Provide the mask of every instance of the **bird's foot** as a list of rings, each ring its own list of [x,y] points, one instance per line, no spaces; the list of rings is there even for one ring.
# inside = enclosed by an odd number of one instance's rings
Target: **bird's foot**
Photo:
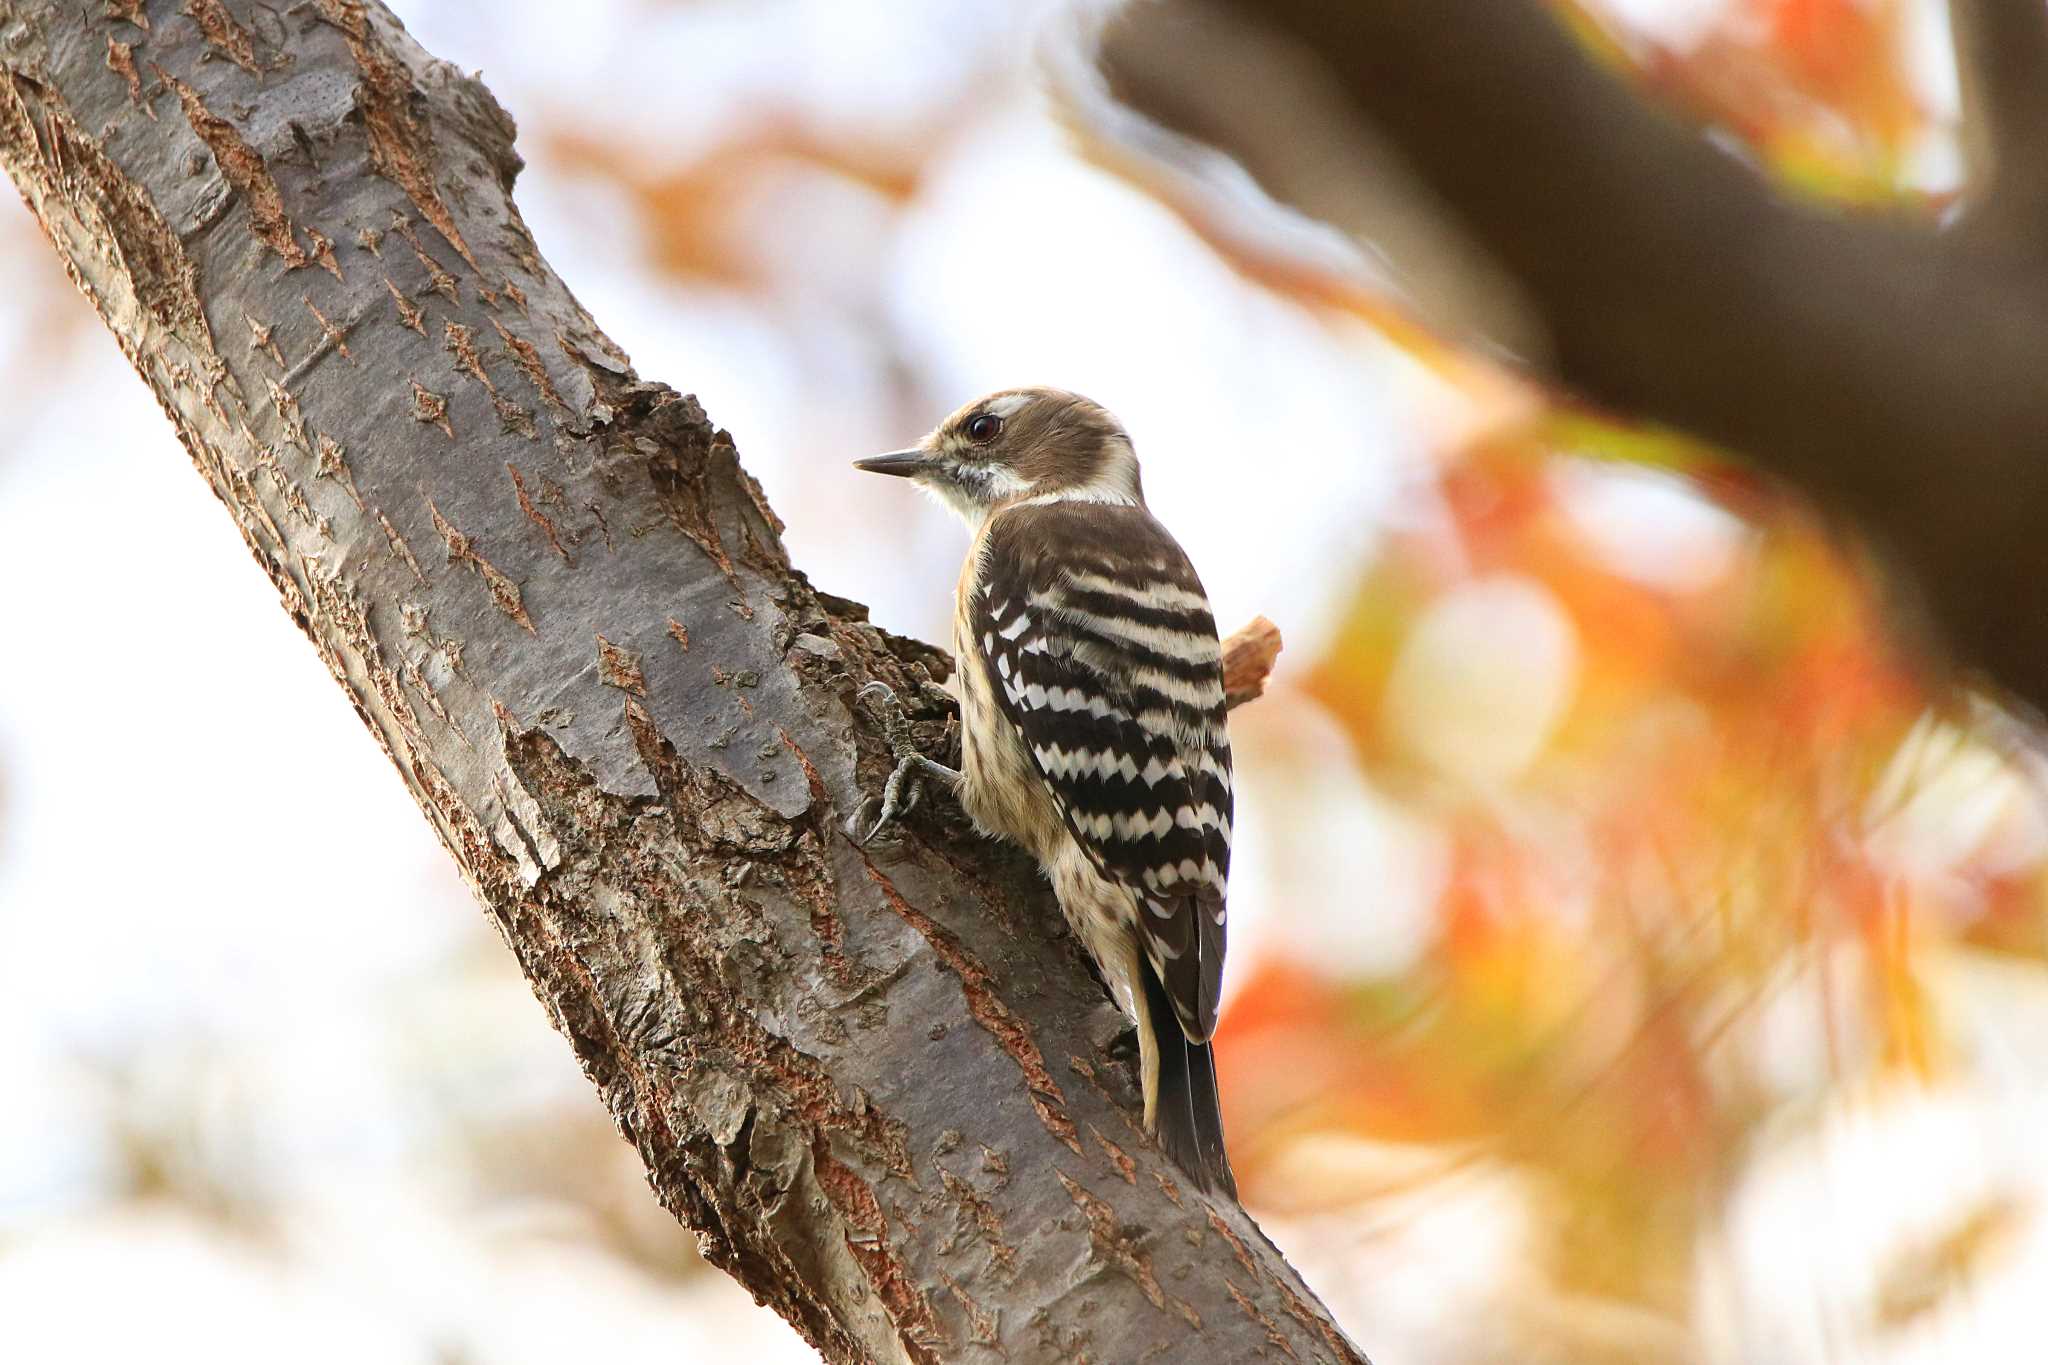
[[[897,763],[884,786],[877,817],[864,837],[857,834],[861,816],[857,813],[853,827],[861,844],[868,844],[918,805],[927,782],[936,782],[949,792],[956,789],[961,773],[932,759],[917,748],[911,732],[911,722],[892,689],[880,682],[871,682],[862,688],[857,699],[866,704],[879,718]],[[872,801],[863,805],[863,815]]]

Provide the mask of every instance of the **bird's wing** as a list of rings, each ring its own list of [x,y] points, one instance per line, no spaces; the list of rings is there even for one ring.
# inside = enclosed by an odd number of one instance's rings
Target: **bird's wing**
[[[1011,508],[991,528],[971,604],[975,638],[1006,716],[1018,727],[1073,836],[1100,872],[1132,892],[1142,907],[1138,931],[1187,1036],[1201,1042],[1213,1032],[1224,951],[1232,798],[1220,645],[1206,595],[1184,552],[1144,508],[1076,502]]]

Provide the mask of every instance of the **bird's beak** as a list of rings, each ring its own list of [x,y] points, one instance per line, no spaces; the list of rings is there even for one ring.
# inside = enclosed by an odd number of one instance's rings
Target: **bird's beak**
[[[920,449],[912,449],[870,457],[855,461],[854,468],[864,471],[897,476],[910,476],[918,472],[926,460],[926,452]]]

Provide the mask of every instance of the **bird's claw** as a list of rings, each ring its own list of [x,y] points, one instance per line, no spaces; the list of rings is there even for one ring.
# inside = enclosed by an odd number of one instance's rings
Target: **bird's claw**
[[[881,718],[896,763],[884,787],[880,810],[872,828],[859,841],[864,845],[872,842],[889,826],[914,809],[922,797],[926,779],[938,780],[950,790],[959,779],[959,772],[933,760],[917,749],[910,732],[910,723],[893,690],[882,682],[872,681],[861,688],[856,698],[866,703],[873,696],[882,700],[871,707]]]
[[[900,760],[888,779],[884,789],[880,810],[873,825],[861,842],[865,844],[873,842],[885,829],[915,808],[922,796],[922,784],[912,760],[906,758]]]

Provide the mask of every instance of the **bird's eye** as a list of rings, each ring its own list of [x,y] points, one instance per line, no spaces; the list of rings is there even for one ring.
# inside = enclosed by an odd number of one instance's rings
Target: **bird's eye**
[[[1001,429],[1002,423],[1001,418],[991,413],[983,413],[974,417],[966,426],[966,433],[971,441],[979,445],[985,445],[995,439]]]

